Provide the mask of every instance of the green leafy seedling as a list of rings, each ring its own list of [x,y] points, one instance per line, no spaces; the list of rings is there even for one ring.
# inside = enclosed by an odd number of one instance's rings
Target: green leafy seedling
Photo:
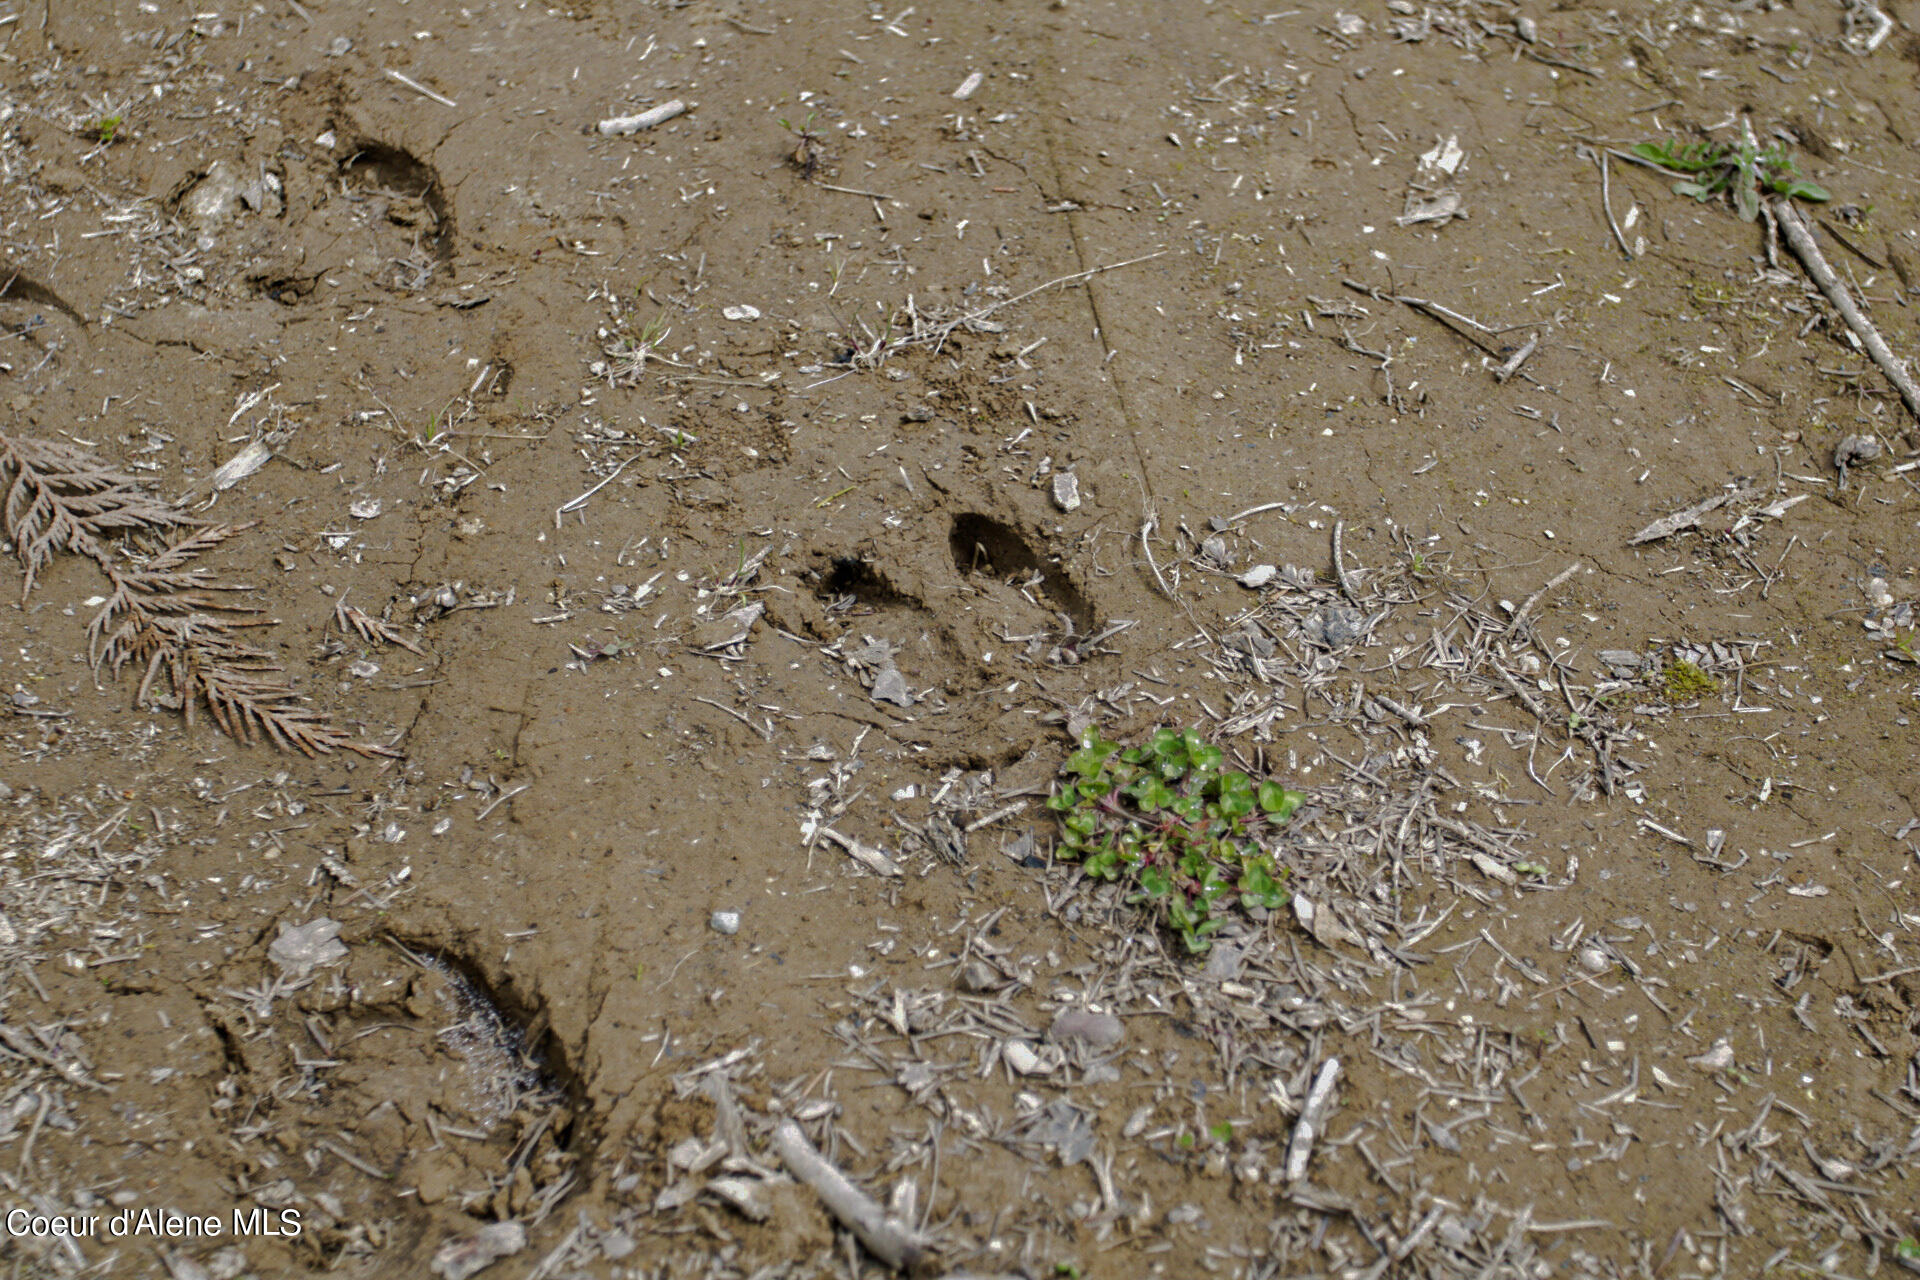
[[[1799,178],[1789,154],[1777,143],[1763,149],[1750,142],[1732,146],[1703,141],[1685,142],[1672,138],[1659,142],[1643,142],[1631,148],[1633,155],[1652,164],[1691,177],[1674,185],[1674,192],[1704,202],[1729,193],[1740,218],[1751,223],[1758,218],[1762,192],[1821,203],[1832,198],[1824,188]]]
[[[94,127],[99,140],[103,144],[111,144],[119,128],[125,120],[123,114],[114,114],[100,118],[96,123]]]
[[[1130,901],[1145,908],[1181,938],[1189,953],[1204,953],[1233,908],[1276,910],[1290,902],[1285,869],[1274,862],[1270,849],[1272,834],[1287,822],[1305,798],[1274,779],[1255,779],[1243,771],[1225,768],[1225,753],[1194,729],[1158,728],[1138,745],[1124,749],[1091,725],[1065,763],[1048,804],[1061,822],[1060,857],[1079,861],[1088,877],[1127,883]]]
[[[813,128],[815,116],[811,111],[803,123],[797,127],[784,117],[777,122],[795,138],[796,144],[787,159],[805,179],[812,179],[825,153],[821,137]]]

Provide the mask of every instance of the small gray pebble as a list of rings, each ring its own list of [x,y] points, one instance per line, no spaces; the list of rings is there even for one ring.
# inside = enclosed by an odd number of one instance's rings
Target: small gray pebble
[[[912,707],[915,699],[905,679],[897,669],[890,666],[876,676],[870,692],[871,698],[877,702],[885,702],[904,707]]]
[[[968,963],[961,970],[958,977],[958,984],[962,990],[976,994],[993,992],[1005,985],[1005,980],[997,970],[983,961],[976,960]]]
[[[737,934],[741,926],[741,915],[740,911],[724,910],[716,910],[710,914],[709,924],[714,931],[729,936]]]
[[[1124,1025],[1115,1015],[1070,1008],[1059,1011],[1053,1020],[1048,1033],[1048,1038],[1057,1043],[1073,1040],[1080,1040],[1096,1048],[1107,1048],[1119,1042],[1124,1037]]]
[[[1836,468],[1843,472],[1851,467],[1871,462],[1880,458],[1884,451],[1880,440],[1875,436],[1863,434],[1846,435],[1834,448],[1833,459]]]

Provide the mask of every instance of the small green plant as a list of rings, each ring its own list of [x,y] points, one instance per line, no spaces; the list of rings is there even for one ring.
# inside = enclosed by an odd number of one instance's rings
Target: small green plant
[[[795,138],[796,144],[787,158],[804,179],[812,179],[825,154],[821,136],[813,130],[815,115],[811,111],[802,125],[797,127],[784,117],[777,122]]]
[[[124,121],[124,114],[114,114],[100,118],[93,127],[101,144],[111,144],[119,128]]]
[[[1893,1252],[1896,1258],[1909,1262],[1920,1262],[1920,1240],[1912,1237],[1906,1237],[1896,1243]]]
[[[1290,901],[1283,868],[1277,868],[1261,838],[1285,823],[1305,799],[1279,782],[1224,768],[1225,754],[1193,729],[1160,728],[1139,745],[1123,749],[1090,725],[1082,734],[1080,749],[1069,755],[1048,806],[1061,817],[1060,856],[1080,861],[1088,876],[1134,885],[1129,901],[1143,905],[1180,936],[1191,954],[1205,953],[1233,905],[1277,909]]]
[[[1787,151],[1777,143],[1764,148],[1749,142],[1734,146],[1702,141],[1684,142],[1672,137],[1663,141],[1638,143],[1631,150],[1633,155],[1652,164],[1694,177],[1674,185],[1674,192],[1704,202],[1730,191],[1738,215],[1750,223],[1758,218],[1762,192],[1823,203],[1832,198],[1825,189],[1799,178]]]
[[[1662,694],[1669,703],[1684,703],[1715,695],[1720,691],[1720,683],[1692,662],[1684,659],[1677,659],[1666,667],[1661,675]]]

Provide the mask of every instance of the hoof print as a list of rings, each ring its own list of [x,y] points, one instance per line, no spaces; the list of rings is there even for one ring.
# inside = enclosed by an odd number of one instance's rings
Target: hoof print
[[[1023,579],[1022,585],[1035,585],[1054,607],[1066,614],[1082,632],[1092,630],[1095,614],[1090,602],[1058,566],[1049,569],[1017,530],[996,518],[976,513],[963,513],[953,519],[949,540],[955,570],[964,577],[980,573],[1000,581]]]

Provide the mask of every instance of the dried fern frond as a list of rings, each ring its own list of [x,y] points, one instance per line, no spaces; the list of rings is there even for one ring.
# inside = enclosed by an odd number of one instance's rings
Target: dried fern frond
[[[271,625],[258,608],[234,597],[254,588],[220,579],[190,561],[250,525],[208,525],[139,488],[137,479],[114,470],[78,446],[0,434],[0,526],[13,543],[25,569],[23,600],[56,550],[85,555],[108,577],[111,591],[87,626],[88,659],[96,674],[136,664],[143,669],[135,705],[159,705],[180,711],[191,725],[197,706],[204,706],[218,729],[243,743],[266,741],[283,750],[297,750],[310,757],[343,749],[368,757],[398,757],[393,748],[354,741],[322,711],[308,707],[282,677],[274,654],[241,642],[236,633],[247,627]],[[385,624],[353,610],[393,643],[407,644]],[[171,533],[158,548],[142,544],[142,533]]]
[[[243,615],[261,612],[257,608],[226,599],[217,594],[250,591],[249,585],[216,581],[210,569],[181,567],[193,556],[225,540],[250,525],[216,525],[190,530],[128,568],[106,556],[99,560],[113,589],[88,623],[88,660],[97,674],[103,665],[115,673],[135,654],[135,636],[142,626],[162,617],[193,619],[202,624],[197,634],[208,639],[236,626],[261,625],[258,620],[214,614]]]
[[[396,624],[375,617],[347,603],[344,593],[336,603],[335,620],[341,630],[356,634],[369,643],[382,642],[404,648],[418,655],[425,656],[425,649]]]
[[[249,745],[265,740],[283,750],[297,750],[310,757],[344,748],[366,757],[398,757],[398,752],[380,745],[356,742],[331,722],[330,717],[303,704],[297,691],[277,676],[280,669],[270,653],[241,644],[216,630],[209,631],[198,624],[206,620],[189,617],[154,619],[136,631],[130,649],[147,659],[147,668],[136,696],[140,702],[179,708],[191,725],[196,705],[204,704],[217,729]],[[166,697],[155,696],[153,686],[164,676],[171,690]]]
[[[103,534],[142,529],[170,529],[199,524],[194,518],[141,489],[136,478],[112,469],[83,449],[67,443],[0,434],[0,486],[6,490],[0,505],[0,520],[25,569],[22,599],[32,590],[37,574],[59,549],[101,560],[104,556]]]

